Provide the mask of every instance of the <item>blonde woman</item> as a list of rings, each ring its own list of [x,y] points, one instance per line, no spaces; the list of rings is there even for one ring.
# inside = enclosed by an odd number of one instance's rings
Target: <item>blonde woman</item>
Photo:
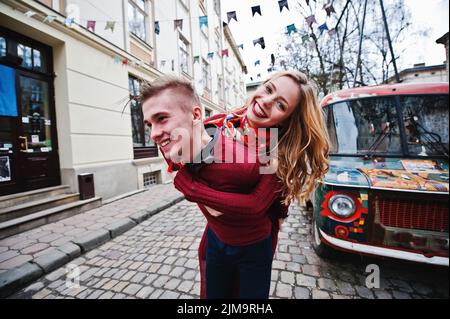
[[[280,223],[287,215],[287,208],[294,199],[303,202],[308,199],[314,188],[316,181],[323,177],[329,168],[328,161],[329,145],[321,111],[318,106],[316,86],[303,73],[296,71],[282,71],[274,74],[260,86],[244,106],[228,114],[220,114],[206,120],[205,124],[216,125],[225,136],[230,136],[246,145],[253,143],[260,146],[262,141],[269,141],[268,133],[263,130],[265,136],[261,136],[261,128],[278,128],[277,159],[276,175],[280,181],[279,197],[266,212],[265,217],[271,220],[272,228],[266,240],[248,243],[246,229],[258,229],[259,219],[253,218],[247,202],[242,203],[242,209],[247,211],[243,215],[235,214],[241,204],[237,193],[235,200],[232,193],[226,193],[210,188],[207,182],[183,169],[177,174],[174,180],[175,187],[185,195],[186,199],[204,206],[211,216],[207,217],[208,223],[200,244],[199,251],[201,278],[201,298],[218,298],[240,297],[247,298],[254,296],[268,298],[270,283],[271,265],[276,246]],[[225,233],[225,229],[229,229],[230,223],[235,223],[236,228],[242,229],[238,239],[233,238],[233,243],[227,242],[230,237],[229,232]],[[251,136],[257,137],[258,141],[251,140]],[[256,195],[254,207],[258,206]],[[221,227],[221,223],[227,223],[226,227]],[[235,244],[241,241],[246,245]],[[269,146],[265,143],[264,150]]]

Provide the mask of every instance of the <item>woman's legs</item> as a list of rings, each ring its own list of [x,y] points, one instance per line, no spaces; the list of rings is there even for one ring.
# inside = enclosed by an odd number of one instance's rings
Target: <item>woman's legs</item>
[[[272,249],[272,236],[269,237],[257,243],[242,247],[243,251],[238,263],[239,275],[239,298],[244,299],[268,299],[270,290],[272,262],[273,258]]]

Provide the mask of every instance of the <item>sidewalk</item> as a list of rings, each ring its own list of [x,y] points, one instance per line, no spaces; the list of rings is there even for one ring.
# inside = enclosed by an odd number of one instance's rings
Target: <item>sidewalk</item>
[[[19,289],[28,283],[72,260],[82,254],[121,234],[155,214],[169,207],[183,199],[182,194],[175,189],[171,183],[166,185],[157,185],[141,193],[110,203],[89,211],[0,240],[0,298]]]

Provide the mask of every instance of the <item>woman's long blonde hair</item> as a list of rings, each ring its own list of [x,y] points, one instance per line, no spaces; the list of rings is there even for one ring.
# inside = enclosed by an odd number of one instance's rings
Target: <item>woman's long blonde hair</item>
[[[285,204],[289,204],[295,199],[302,203],[309,199],[315,187],[316,182],[322,178],[329,169],[329,163],[328,158],[330,149],[328,136],[325,127],[323,114],[318,104],[317,95],[317,87],[304,73],[294,70],[277,72],[264,82],[264,84],[279,77],[287,76],[291,79],[298,85],[300,93],[299,98],[299,103],[286,121],[282,125],[280,132],[278,146],[278,164],[276,173],[283,183],[282,192]]]

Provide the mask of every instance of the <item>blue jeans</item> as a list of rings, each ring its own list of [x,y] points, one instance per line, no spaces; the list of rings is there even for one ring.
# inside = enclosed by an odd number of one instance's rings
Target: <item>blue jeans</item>
[[[256,243],[244,246],[233,246],[223,243],[214,233],[209,227],[206,238],[206,297],[209,299],[239,298],[244,299],[268,299],[269,297],[272,261],[272,239],[270,235],[265,239]]]

